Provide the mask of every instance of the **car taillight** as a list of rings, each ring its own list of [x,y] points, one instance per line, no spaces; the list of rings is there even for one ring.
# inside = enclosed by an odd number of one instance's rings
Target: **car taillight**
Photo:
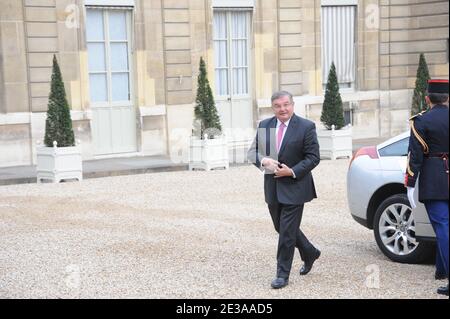
[[[379,158],[376,146],[371,146],[369,147],[364,147],[358,150],[354,155],[350,163],[349,167],[350,167],[352,163],[357,157],[361,156],[366,155],[373,159],[377,159]]]

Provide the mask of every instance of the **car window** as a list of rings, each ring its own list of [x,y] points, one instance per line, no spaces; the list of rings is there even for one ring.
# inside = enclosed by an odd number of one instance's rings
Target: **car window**
[[[407,156],[409,143],[409,138],[406,138],[401,140],[387,146],[379,150],[379,155],[383,157],[390,156]]]

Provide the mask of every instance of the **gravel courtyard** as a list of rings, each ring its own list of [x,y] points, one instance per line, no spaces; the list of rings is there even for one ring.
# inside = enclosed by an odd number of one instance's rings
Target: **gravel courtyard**
[[[0,298],[439,298],[434,290],[445,282],[435,282],[433,265],[404,265],[391,262],[378,250],[372,232],[355,223],[349,213],[346,201],[346,176],[349,160],[321,161],[314,174],[319,198],[305,206],[302,228],[310,240],[322,250],[322,255],[309,275],[304,277],[297,275],[301,264],[298,251],[295,256],[289,286],[281,290],[270,289],[270,283],[275,275],[277,238],[263,196],[263,175],[253,166],[232,167],[229,171],[163,173],[92,179],[78,183],[14,185],[0,187]]]

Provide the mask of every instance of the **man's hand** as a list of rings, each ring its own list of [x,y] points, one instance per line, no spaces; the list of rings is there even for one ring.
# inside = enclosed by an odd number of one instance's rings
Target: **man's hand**
[[[292,169],[290,169],[287,165],[283,164],[282,163],[281,168],[277,167],[275,171],[275,178],[288,177],[293,177],[293,173]]]
[[[273,172],[278,168],[279,162],[270,158],[263,158],[261,162],[261,163],[264,168],[265,169],[270,171]]]
[[[415,209],[417,207],[414,198],[414,192],[415,188],[411,187],[407,187],[407,196],[412,209]]]

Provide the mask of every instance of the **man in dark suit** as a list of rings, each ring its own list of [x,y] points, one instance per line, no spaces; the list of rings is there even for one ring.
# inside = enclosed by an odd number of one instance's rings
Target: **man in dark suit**
[[[411,118],[411,133],[409,142],[408,159],[405,182],[407,189],[407,193],[412,209],[416,207],[413,195],[417,180],[419,178],[419,201],[424,203],[431,223],[436,234],[437,244],[437,266],[436,279],[448,279],[449,271],[449,156],[449,80],[429,80],[426,100],[430,107],[428,111],[417,114]],[[449,289],[448,285],[438,289],[437,293],[449,296]]]
[[[260,122],[256,137],[248,153],[248,159],[257,167],[265,172],[264,181],[265,200],[268,205],[275,229],[279,234],[277,257],[277,274],[271,285],[273,289],[283,288],[288,284],[295,248],[298,248],[304,264],[300,271],[300,275],[306,275],[312,268],[314,261],[319,258],[321,252],[311,244],[300,229],[300,224],[305,203],[310,201],[317,197],[311,171],[320,163],[319,146],[316,133],[315,124],[294,114],[294,103],[292,95],[284,91],[275,93],[272,97],[272,109],[275,116]]]

